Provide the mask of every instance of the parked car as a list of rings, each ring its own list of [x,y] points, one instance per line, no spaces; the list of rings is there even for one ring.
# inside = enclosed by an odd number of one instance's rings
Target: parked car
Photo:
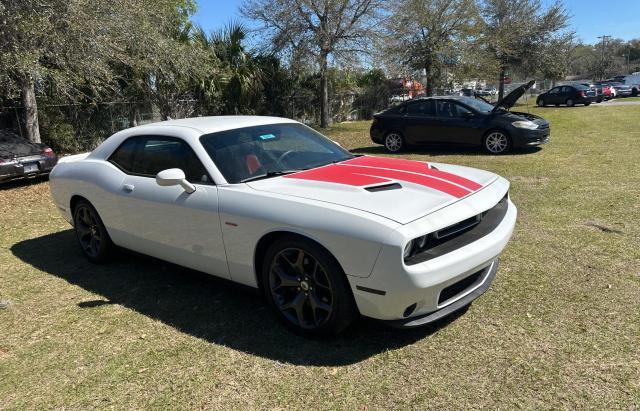
[[[566,85],[554,87],[546,92],[539,95],[536,100],[536,104],[541,107],[551,104],[558,106],[562,104],[572,108],[575,104],[584,104],[586,107],[597,100],[596,92],[588,87],[579,84],[577,85]]]
[[[371,140],[375,143],[384,145],[387,151],[397,153],[410,146],[429,144],[452,144],[478,146],[491,154],[502,154],[515,147],[525,147],[543,144],[549,140],[550,131],[548,122],[540,117],[526,113],[508,111],[533,83],[531,82],[517,88],[494,106],[482,100],[458,96],[425,98],[408,102],[374,115],[370,133]]]
[[[604,86],[593,83],[579,83],[583,86],[587,87],[593,91],[596,97],[595,101],[593,102],[598,103],[602,102],[605,98],[603,88],[603,87]]]
[[[633,93],[632,86],[628,85],[618,82],[612,82],[608,84],[613,88],[614,97],[618,98],[623,97],[627,97],[632,96]]]
[[[509,181],[490,172],[444,164],[354,155],[312,129],[284,118],[229,116],[175,120],[132,128],[114,134],[91,153],[62,158],[51,174],[50,185],[54,202],[66,220],[73,225],[81,250],[91,262],[106,262],[116,245],[262,290],[271,309],[288,326],[301,333],[315,335],[339,333],[361,314],[401,327],[421,326],[464,308],[488,289],[496,274],[498,258],[513,232],[517,212],[508,195]]]
[[[33,143],[9,130],[0,130],[0,183],[16,179],[33,178],[48,174],[57,162],[57,157],[53,150],[46,145]]]

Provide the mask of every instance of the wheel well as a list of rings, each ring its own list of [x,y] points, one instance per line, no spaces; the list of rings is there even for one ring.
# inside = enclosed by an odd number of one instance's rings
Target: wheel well
[[[484,140],[490,133],[495,132],[499,132],[504,133],[507,137],[507,138],[511,139],[510,133],[505,130],[506,129],[498,128],[492,128],[490,129],[484,133],[482,140],[483,143],[484,141]]]
[[[73,216],[75,208],[77,204],[80,200],[88,201],[87,199],[79,195],[73,195],[70,200],[70,211],[72,215]]]
[[[403,132],[397,129],[390,129],[385,132],[384,136],[386,139],[386,136],[392,133],[396,133],[398,134],[404,139],[405,137]]]
[[[335,261],[344,274],[341,264],[329,250],[321,244],[314,240],[306,236],[296,233],[288,231],[276,231],[264,235],[257,243],[254,255],[254,269],[256,277],[256,281],[260,290],[263,290],[262,277],[262,271],[264,259],[269,246],[279,239],[285,237],[296,237],[310,241],[323,248]]]

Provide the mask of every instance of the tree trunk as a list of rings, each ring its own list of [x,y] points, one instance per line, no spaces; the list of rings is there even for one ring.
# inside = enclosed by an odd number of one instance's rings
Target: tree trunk
[[[320,107],[321,111],[320,120],[320,128],[328,128],[331,124],[330,109],[329,105],[328,88],[328,64],[327,59],[328,57],[326,52],[322,52],[320,58]]]
[[[424,68],[425,68],[425,73],[424,82],[425,92],[426,96],[432,96],[433,94],[432,79],[431,72],[431,68],[430,64],[426,64]]]
[[[22,81],[21,87],[22,89],[22,100],[24,108],[24,121],[26,133],[26,137],[32,142],[37,143],[41,143],[40,130],[39,132],[38,114],[37,103],[35,95],[35,83],[31,76],[26,76]]]
[[[501,100],[504,96],[504,86],[505,72],[505,68],[503,67],[501,67],[500,72],[499,85],[499,89],[498,100]]]

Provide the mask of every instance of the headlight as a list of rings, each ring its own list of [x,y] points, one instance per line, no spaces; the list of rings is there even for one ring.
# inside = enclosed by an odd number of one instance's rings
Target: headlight
[[[403,257],[405,260],[412,256],[414,254],[413,252],[414,246],[413,248],[414,242],[414,240],[410,240],[405,247],[403,255]]]
[[[538,128],[538,124],[535,123],[531,121],[525,120],[527,121],[516,121],[512,123],[513,126],[517,128],[525,129],[534,130]]]
[[[429,239],[430,235],[427,234],[420,237],[414,239],[408,242],[404,250],[403,257],[405,261],[420,252],[425,250],[429,244]]]

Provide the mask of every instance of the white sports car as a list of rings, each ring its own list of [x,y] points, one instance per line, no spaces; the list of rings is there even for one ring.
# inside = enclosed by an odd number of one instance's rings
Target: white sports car
[[[390,158],[356,156],[305,125],[283,118],[234,116],[175,120],[132,128],[114,134],[92,152],[63,158],[50,174],[52,197],[63,216],[74,226],[80,246],[89,261],[102,262],[118,246],[261,289],[271,307],[288,327],[304,334],[317,335],[338,333],[360,315],[386,321],[398,327],[414,327],[432,322],[466,306],[487,290],[496,274],[498,258],[513,232],[517,212],[508,195],[509,181],[489,172],[464,167]]]

